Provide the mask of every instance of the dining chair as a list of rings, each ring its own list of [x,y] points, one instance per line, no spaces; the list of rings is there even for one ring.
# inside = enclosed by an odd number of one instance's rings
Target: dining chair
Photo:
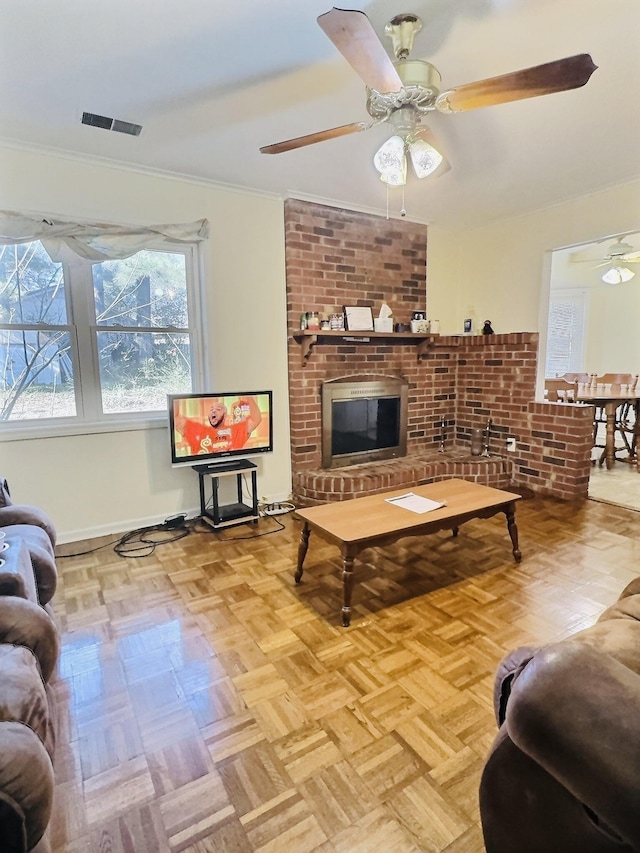
[[[592,385],[595,381],[596,386],[614,386],[618,390],[613,392],[615,393],[618,391],[627,392],[634,392],[638,381],[638,375],[629,373],[604,373],[606,374],[592,376],[590,379]]]
[[[614,429],[615,435],[621,439],[622,445],[617,444],[614,453],[615,458],[619,460],[618,453],[628,454],[620,460],[632,463],[636,461],[636,447],[635,424],[637,413],[637,404],[635,400],[630,400],[622,402],[617,408],[615,414]],[[599,376],[592,377],[591,385],[607,394],[622,396],[635,393],[639,378],[637,374],[625,373],[607,373]],[[598,460],[600,467],[604,463],[605,457],[604,444],[598,443],[598,428],[601,423],[606,424],[607,418],[603,407],[596,407],[596,412],[594,420],[594,447],[601,448],[602,452]]]
[[[577,381],[570,382],[560,378],[553,378],[549,379],[545,379],[544,385],[545,391],[545,399],[549,402],[576,402],[578,393],[578,385]]]
[[[590,384],[592,375],[588,373],[583,372],[583,373],[578,372],[576,373],[566,373],[558,375],[556,378],[560,378],[566,381],[571,382],[576,382],[580,384]]]

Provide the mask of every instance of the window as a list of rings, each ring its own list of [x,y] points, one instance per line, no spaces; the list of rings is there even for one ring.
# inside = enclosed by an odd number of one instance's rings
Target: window
[[[68,263],[53,262],[39,240],[28,243],[0,247],[0,422],[27,427],[46,420],[49,425],[94,424],[145,419],[166,411],[166,394],[193,391],[199,362],[194,334],[196,287],[196,246],[165,244],[162,250],[143,249],[127,258],[92,263],[79,257]]]
[[[587,290],[557,290],[551,292],[550,297],[545,376],[549,377],[560,376],[568,372],[584,372],[584,358],[587,303]]]

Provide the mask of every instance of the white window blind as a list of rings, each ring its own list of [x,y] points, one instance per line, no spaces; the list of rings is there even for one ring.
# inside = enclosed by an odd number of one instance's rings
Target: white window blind
[[[563,291],[552,291],[550,295],[545,376],[552,377],[569,372],[584,372],[585,340],[585,333],[588,302],[588,294],[586,290],[567,290]]]

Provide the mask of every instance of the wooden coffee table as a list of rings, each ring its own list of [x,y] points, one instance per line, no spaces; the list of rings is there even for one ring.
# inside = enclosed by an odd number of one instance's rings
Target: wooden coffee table
[[[363,549],[390,544],[404,537],[423,535],[450,528],[456,537],[460,525],[472,519],[490,517],[504,511],[512,544],[512,552],[516,562],[521,560],[515,516],[515,504],[520,499],[519,495],[459,479],[452,479],[408,489],[395,490],[371,496],[326,504],[296,511],[295,515],[304,521],[299,545],[295,582],[300,583],[311,531],[316,531],[322,538],[339,545],[343,559],[343,585],[344,595],[342,611],[342,626],[349,627],[351,617],[351,599],[354,576],[354,559]],[[443,507],[420,514],[386,502],[387,498],[410,492],[446,504]]]

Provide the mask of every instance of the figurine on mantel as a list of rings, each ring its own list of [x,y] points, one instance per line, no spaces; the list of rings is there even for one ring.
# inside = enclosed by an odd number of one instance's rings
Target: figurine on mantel
[[[482,331],[483,336],[484,335],[490,335],[494,334],[494,331],[492,327],[491,322],[490,320],[485,320],[484,323]]]

